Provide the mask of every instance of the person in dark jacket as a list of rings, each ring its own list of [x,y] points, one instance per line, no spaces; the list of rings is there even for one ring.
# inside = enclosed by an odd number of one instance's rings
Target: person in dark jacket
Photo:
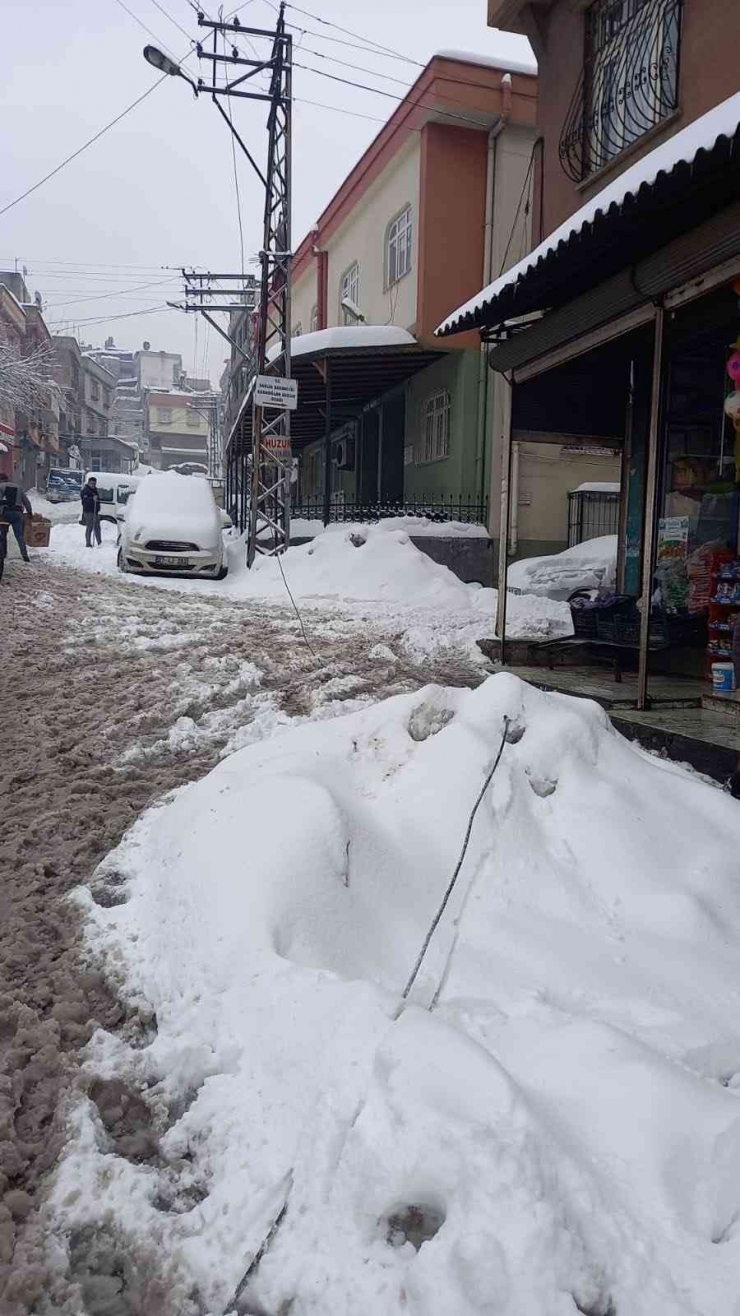
[[[97,482],[95,477],[91,476],[81,490],[82,514],[82,520],[85,526],[85,538],[86,546],[91,547],[93,534],[98,545],[101,545],[100,512],[101,501],[97,488]]]
[[[30,560],[24,535],[23,520],[24,511],[31,515],[32,508],[28,497],[6,472],[2,471],[0,475],[0,578],[7,551],[7,541],[8,529],[12,527],[23,560],[28,563]]]

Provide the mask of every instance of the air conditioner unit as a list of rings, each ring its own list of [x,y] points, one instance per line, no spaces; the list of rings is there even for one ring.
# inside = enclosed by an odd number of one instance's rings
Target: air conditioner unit
[[[355,462],[355,446],[354,439],[344,438],[335,443],[333,451],[333,461],[340,470],[354,470]]]

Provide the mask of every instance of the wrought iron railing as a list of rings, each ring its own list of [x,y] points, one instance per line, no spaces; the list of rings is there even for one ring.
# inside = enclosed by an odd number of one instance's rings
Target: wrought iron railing
[[[564,125],[559,146],[560,162],[569,177],[578,183],[602,167],[678,108],[680,35],[683,0],[596,0],[586,14],[586,61]]]
[[[572,547],[588,540],[618,533],[620,498],[619,492],[591,491],[579,490],[568,494],[568,547]]]
[[[433,495],[429,497],[418,495],[401,501],[383,500],[367,500],[363,501],[331,499],[329,506],[329,523],[346,522],[374,522],[393,517],[424,517],[436,523],[453,522],[487,525],[488,515],[488,500],[476,500],[472,497]],[[325,506],[323,497],[318,495],[301,499],[290,512],[292,520],[312,520],[323,521]]]

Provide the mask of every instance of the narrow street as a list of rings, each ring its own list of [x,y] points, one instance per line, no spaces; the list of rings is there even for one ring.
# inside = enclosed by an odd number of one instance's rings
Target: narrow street
[[[434,682],[477,685],[481,672],[466,661],[417,666],[403,657],[396,633],[374,632],[368,622],[307,613],[305,619],[314,658],[290,609],[238,604],[77,573],[36,556],[28,568],[11,555],[2,587],[6,708],[14,711],[3,736],[2,798],[13,803],[2,819],[0,906],[0,1212],[0,1309],[5,1313],[73,1311],[71,1287],[37,1229],[45,1182],[63,1145],[64,1095],[83,1079],[77,1067],[78,1055],[96,1028],[136,1030],[143,1022],[127,1016],[99,969],[81,954],[80,917],[67,894],[84,881],[142,811],[165,793],[206,774],[223,752],[258,739],[294,719],[331,716],[359,699],[372,700]],[[129,1311],[129,1307],[90,1306],[88,1311]]]

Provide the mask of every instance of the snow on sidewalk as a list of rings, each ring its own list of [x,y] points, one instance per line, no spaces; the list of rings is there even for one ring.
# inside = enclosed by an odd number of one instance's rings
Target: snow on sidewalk
[[[333,525],[309,544],[292,547],[279,562],[274,558],[259,558],[251,571],[246,570],[244,541],[236,536],[228,540],[229,575],[224,582],[126,574],[120,579],[157,588],[201,593],[238,600],[267,600],[289,604],[284,575],[295,598],[305,605],[326,608],[327,602],[343,608],[369,608],[372,615],[385,621],[396,619],[415,632],[419,646],[444,645],[451,634],[462,633],[467,640],[492,635],[497,591],[467,584],[415,547],[405,530],[386,528],[382,522],[377,525]],[[545,598],[511,596],[507,620],[508,634],[545,638],[572,635],[571,612],[565,603]],[[55,526],[49,551],[52,559],[85,571],[107,574],[116,572],[115,528],[103,526],[103,546],[87,550],[80,526]]]
[[[99,1032],[88,1049],[89,1076],[123,1084],[131,1110],[147,1101],[159,1134],[155,1153],[116,1141],[91,1098],[81,1096],[50,1209],[59,1238],[102,1227],[109,1247],[164,1276],[172,1311],[222,1313],[285,1202],[288,1209],[247,1293],[249,1310],[305,1316],[571,1316],[575,1311],[630,1316],[723,1316],[736,1311],[740,1271],[740,906],[737,803],[678,768],[656,762],[618,736],[595,704],[537,691],[505,673],[470,692],[431,686],[329,723],[306,725],[241,751],[139,821],[97,874],[116,899],[98,903],[83,891],[91,953],[103,957],[124,998],[157,1024],[136,1046]],[[471,809],[500,746],[506,717],[511,723],[500,766],[478,814],[457,888],[429,949],[409,1004],[399,1015],[401,993],[459,856]]]

